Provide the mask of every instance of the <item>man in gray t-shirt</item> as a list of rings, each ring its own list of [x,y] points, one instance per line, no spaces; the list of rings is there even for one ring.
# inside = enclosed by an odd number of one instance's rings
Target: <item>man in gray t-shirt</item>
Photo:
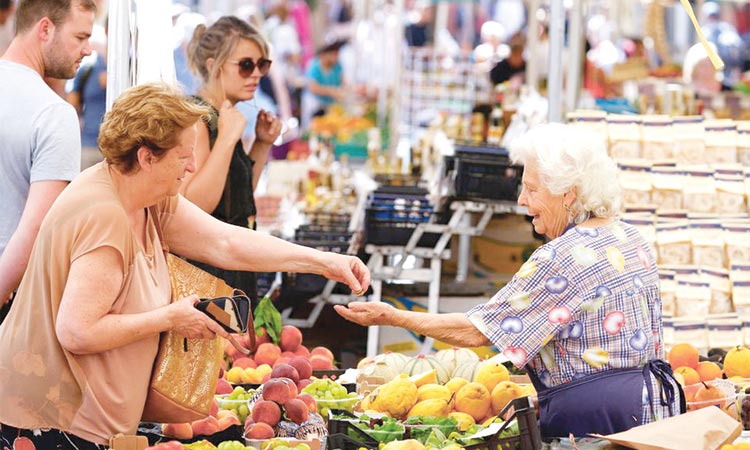
[[[95,0],[73,0],[66,2],[55,0],[20,0],[16,12],[16,35],[7,50],[0,59],[0,107],[0,196],[3,205],[0,211],[0,306],[4,304],[18,285],[27,265],[30,253],[40,225],[50,206],[65,187],[79,173],[81,148],[79,125],[75,109],[52,91],[43,80],[42,76],[63,79],[74,77],[82,59],[91,53],[89,42],[96,9]]]

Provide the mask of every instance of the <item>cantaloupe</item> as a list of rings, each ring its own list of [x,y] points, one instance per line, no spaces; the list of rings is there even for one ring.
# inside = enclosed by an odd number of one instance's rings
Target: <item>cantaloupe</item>
[[[466,361],[470,361],[479,362],[479,356],[473,351],[467,348],[453,347],[452,348],[440,350],[435,355],[435,357],[451,374],[456,367]]]
[[[459,365],[455,368],[451,375],[453,377],[458,377],[463,378],[471,382],[475,380],[478,369],[481,361],[473,362],[475,361],[465,361]]]
[[[436,370],[436,379],[437,383],[442,384],[446,382],[450,379],[450,372],[433,356],[423,355],[421,354],[414,357],[407,362],[402,369],[403,372],[409,375],[421,374],[433,369]]]

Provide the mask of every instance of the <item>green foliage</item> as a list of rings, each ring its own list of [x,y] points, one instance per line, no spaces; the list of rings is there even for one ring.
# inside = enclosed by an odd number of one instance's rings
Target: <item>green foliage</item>
[[[282,321],[280,313],[273,304],[269,296],[264,296],[259,303],[255,310],[253,315],[254,321],[254,325],[256,336],[261,336],[262,333],[260,329],[261,327],[265,327],[267,333],[273,343],[278,344],[280,340],[280,336],[282,325]]]

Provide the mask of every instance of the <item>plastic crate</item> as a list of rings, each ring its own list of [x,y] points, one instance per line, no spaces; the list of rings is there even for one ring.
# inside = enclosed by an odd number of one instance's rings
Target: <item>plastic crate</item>
[[[455,171],[456,175],[455,182],[456,197],[462,199],[517,200],[518,192],[522,174],[522,167],[514,166],[506,159],[500,158],[472,158],[460,157],[455,159]]]
[[[509,154],[508,150],[503,147],[484,145],[475,145],[464,143],[460,143],[455,146],[455,155],[459,157],[464,156],[477,156],[500,157],[507,158]]]
[[[346,231],[342,232],[334,231],[312,231],[304,229],[297,229],[295,232],[295,240],[300,241],[325,241],[334,242],[349,243],[352,237],[353,233]]]
[[[305,224],[298,227],[296,231],[302,232],[337,233],[344,233],[348,232],[349,224],[349,219],[345,222],[333,222],[321,224]]]
[[[359,448],[376,449],[379,447],[379,442],[368,434],[353,422],[362,422],[359,418],[347,410],[329,409],[328,426],[329,440],[331,436],[343,436],[347,438],[343,441],[348,445],[355,445],[354,450]],[[369,424],[371,428],[378,420],[372,419]],[[333,418],[335,416],[345,416],[349,419]],[[332,449],[337,447],[328,447]]]
[[[507,417],[508,413],[512,412],[501,428],[492,436],[483,443],[470,445],[463,447],[467,450],[538,450],[542,448],[541,434],[536,416],[535,410],[528,397],[523,397],[512,400],[498,415],[498,417]],[[519,431],[519,435],[506,437],[499,437],[513,419],[517,420]]]
[[[420,223],[428,223],[432,220],[433,214],[432,210],[402,211],[394,211],[378,208],[366,208],[365,228],[366,242],[378,245],[406,245],[419,224]],[[420,247],[433,247],[442,235],[438,233],[424,233],[416,245]]]

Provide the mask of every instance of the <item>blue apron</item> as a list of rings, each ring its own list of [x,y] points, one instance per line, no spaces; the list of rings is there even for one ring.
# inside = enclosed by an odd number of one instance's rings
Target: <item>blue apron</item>
[[[596,373],[550,388],[546,387],[532,369],[527,365],[527,371],[538,395],[540,415],[540,427],[542,436],[546,438],[574,436],[584,436],[591,433],[606,435],[623,431],[642,424],[643,409],[642,404],[644,381],[653,414],[654,394],[651,380],[654,376],[660,382],[659,403],[669,409],[670,417],[685,412],[685,399],[681,387],[674,378],[670,366],[662,360],[654,359],[645,364],[643,368],[614,369]],[[672,410],[679,399],[680,412]]]

